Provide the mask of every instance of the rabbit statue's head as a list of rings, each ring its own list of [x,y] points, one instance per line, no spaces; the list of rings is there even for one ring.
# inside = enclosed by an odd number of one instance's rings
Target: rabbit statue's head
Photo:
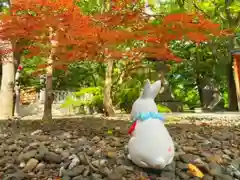
[[[143,92],[140,96],[134,103],[132,107],[131,115],[131,119],[132,118],[136,117],[139,113],[152,112],[158,112],[157,106],[154,100],[156,97],[160,89],[161,85],[161,81],[159,80],[151,84],[149,80],[147,80],[145,84]]]

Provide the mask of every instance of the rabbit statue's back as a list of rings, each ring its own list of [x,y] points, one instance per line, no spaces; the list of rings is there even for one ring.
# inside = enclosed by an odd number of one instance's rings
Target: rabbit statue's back
[[[132,108],[131,117],[134,121],[132,126],[129,132],[131,135],[128,145],[129,154],[128,157],[130,159],[137,165],[141,167],[158,169],[162,169],[173,161],[174,155],[174,144],[172,139],[168,131],[164,125],[163,119],[162,115],[158,113],[157,105],[154,100],[158,93],[161,86],[161,81],[157,81],[152,84],[147,80],[142,94],[134,103]]]

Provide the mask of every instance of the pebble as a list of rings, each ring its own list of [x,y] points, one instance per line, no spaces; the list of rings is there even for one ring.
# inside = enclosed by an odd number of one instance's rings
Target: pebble
[[[62,157],[59,155],[55,153],[51,152],[47,152],[46,154],[45,152],[44,159],[46,161],[52,163],[61,163],[62,161]]]
[[[44,163],[40,163],[36,166],[35,170],[37,171],[41,171],[45,169],[46,165]]]
[[[32,158],[29,160],[28,161],[25,166],[23,170],[24,171],[28,172],[33,170],[37,165],[39,161],[36,159]]]
[[[70,170],[66,171],[66,174],[71,177],[74,177],[79,175],[83,173],[85,169],[85,166],[81,165],[79,166],[77,166]]]
[[[240,132],[238,128],[225,126],[221,127],[206,125],[203,128],[194,124],[184,125],[179,124],[167,126],[175,142],[176,148],[176,154],[173,163],[161,171],[140,169],[127,159],[127,144],[128,140],[127,129],[119,125],[115,127],[109,127],[114,133],[107,134],[100,129],[98,124],[95,130],[93,124],[83,125],[83,121],[79,122],[71,121],[61,122],[52,126],[41,127],[38,123],[37,129],[32,129],[32,124],[29,124],[30,130],[20,129],[20,133],[16,136],[10,135],[13,130],[6,127],[0,129],[0,174],[3,180],[17,179],[22,180],[32,177],[33,180],[37,180],[43,178],[50,180],[54,180],[59,176],[63,180],[102,180],[106,179],[113,180],[122,180],[139,179],[144,176],[145,179],[168,180],[199,180],[199,178],[190,174],[187,169],[189,162],[193,164],[203,172],[204,176],[201,180],[235,180],[240,179],[240,150],[236,140],[240,139]],[[91,123],[86,121],[86,124]]]

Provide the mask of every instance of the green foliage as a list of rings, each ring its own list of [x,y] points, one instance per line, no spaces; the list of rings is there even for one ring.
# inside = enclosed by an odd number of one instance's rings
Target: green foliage
[[[78,91],[73,94],[74,95],[67,96],[66,100],[64,102],[61,107],[64,108],[72,108],[74,109],[79,108],[85,106],[92,108],[98,107],[97,108],[101,110],[102,110],[103,102],[103,96],[102,87],[89,87],[85,88],[82,88]],[[89,95],[89,97],[86,97],[86,95]]]
[[[179,86],[174,88],[174,94],[178,100],[182,101],[183,103],[187,105],[190,109],[200,104],[199,95],[197,90],[193,88],[187,88],[187,89],[183,87]]]
[[[154,25],[159,25],[160,24],[160,20],[158,19],[154,19],[154,20],[150,22]]]
[[[178,7],[177,7],[175,2],[171,0],[161,0],[163,1],[155,0],[145,0],[151,8],[151,9],[155,14],[159,14],[164,15],[171,13],[184,12],[185,10]]]
[[[116,105],[120,107],[119,108],[127,112],[130,112],[131,110],[131,108],[134,102],[139,96],[141,92],[143,84],[141,83],[144,82],[136,78],[132,79],[131,79],[127,81],[126,81],[120,85],[119,84],[117,89],[116,87],[114,99],[113,100]]]
[[[228,94],[227,91],[224,91],[223,93],[224,107],[224,108],[228,108],[229,106],[228,98]]]
[[[170,113],[171,111],[169,108],[163,105],[159,104],[157,104],[158,111],[162,113]]]
[[[193,42],[173,41],[170,47],[176,55],[182,58],[183,62],[176,64],[168,62],[171,66],[170,72],[166,74],[166,79],[168,80],[176,100],[182,101],[184,105],[190,108],[200,106],[199,93],[197,87],[199,85],[196,80],[198,76],[202,82],[209,79],[213,79],[215,83],[221,87],[220,89],[223,95],[226,107],[228,105],[227,86],[227,75],[226,66],[228,62],[226,57],[228,54],[228,44],[227,39],[212,39],[210,43],[201,44],[198,48]],[[62,105],[63,108],[76,108],[84,106],[95,107],[99,107],[100,111],[102,110],[103,98],[103,91],[105,71],[106,66],[102,63],[84,62],[71,63],[67,71],[59,70],[54,70],[53,89],[67,90],[71,90],[75,91],[80,88],[80,90],[74,93],[73,96],[68,96],[66,100]],[[128,68],[124,61],[129,57],[124,58],[115,62],[113,72],[112,96],[114,106],[129,113],[133,103],[139,96],[143,87],[144,83],[147,78],[153,81],[157,80],[159,72],[156,72],[156,63],[143,61],[143,65],[147,67],[146,69],[137,69],[126,73],[122,80],[120,78],[123,72]],[[229,23],[226,16],[225,9],[225,1],[221,0],[211,1],[207,0],[195,1],[180,1],[176,0],[167,1],[147,0],[155,13],[163,15],[175,12],[189,11],[196,10],[193,3],[213,20],[216,22],[221,23],[222,27],[229,27]],[[32,86],[39,87],[39,78],[31,75],[36,69],[37,65],[43,63],[44,59],[40,57],[34,57],[29,59],[23,59],[24,70],[22,74],[21,81],[24,86]],[[76,3],[84,13],[89,14],[100,12],[103,10],[103,5],[105,1],[101,0],[78,0]],[[133,42],[127,42],[116,47],[118,50],[129,51],[133,48],[137,48],[145,44],[137,40]],[[232,16],[235,17],[240,11],[239,1],[235,0],[229,7]],[[157,109],[161,112],[172,112],[169,108],[159,104]],[[150,22],[156,26],[160,24],[162,16],[156,16],[155,20]],[[85,100],[81,98],[87,94],[92,94],[92,98]],[[240,42],[240,35],[238,34],[237,40]],[[180,7],[179,2],[184,4]],[[117,27],[121,29],[126,27]]]
[[[87,14],[91,14],[99,12],[102,10],[104,2],[103,0],[80,0],[76,1],[77,6],[79,6],[82,12],[86,13]]]
[[[22,60],[21,64],[23,64],[23,72],[22,70],[20,81],[22,86],[27,87],[32,86],[36,88],[37,90],[40,89],[40,85],[39,76],[32,75],[34,74],[32,73],[36,72],[37,66],[38,65],[44,62],[44,61],[45,60],[38,56],[35,56],[31,58],[22,58]]]
[[[104,64],[99,63],[87,62],[77,62],[69,65],[68,69],[66,72],[62,70],[58,70],[54,72],[54,78],[55,76],[54,83],[54,89],[67,90],[72,89],[70,90],[76,91],[74,90],[84,87],[86,87],[103,86],[104,74],[104,68],[105,68]]]
[[[239,13],[240,11],[240,2],[238,1],[234,1],[229,8],[232,12],[233,13]]]
[[[185,104],[189,106],[189,108],[196,106],[200,106],[198,87],[196,86],[202,86],[206,83],[211,83],[207,81],[213,80],[214,83],[219,86],[222,93],[226,91],[227,85],[227,74],[226,67],[228,62],[220,58],[215,54],[213,52],[214,50],[211,44],[203,43],[197,48],[195,43],[187,42],[176,41],[172,43],[171,47],[174,53],[179,55],[183,60],[183,62],[176,64],[171,64],[171,71],[168,76],[168,79],[171,85],[174,94],[177,99],[181,101]],[[225,45],[221,44],[214,48],[216,49],[215,53],[226,53]],[[201,84],[197,81],[197,77],[198,77]]]

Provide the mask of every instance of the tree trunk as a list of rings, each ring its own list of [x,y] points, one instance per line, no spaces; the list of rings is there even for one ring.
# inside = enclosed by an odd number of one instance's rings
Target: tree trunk
[[[52,58],[50,54],[50,57],[48,59],[48,64],[50,64],[46,69],[46,79],[45,96],[44,107],[44,111],[43,115],[42,120],[46,120],[48,121],[52,120],[52,108],[53,96],[52,83],[53,77],[52,78],[53,74]]]
[[[14,108],[14,117],[16,118],[20,118],[21,117],[20,108],[20,86],[16,85],[14,89],[15,89],[15,98],[14,105],[15,103]]]
[[[107,116],[115,116],[114,108],[113,108],[111,95],[112,79],[113,62],[113,60],[108,60],[107,62],[107,66],[105,75],[104,90],[104,96],[103,101],[105,112]]]
[[[196,53],[196,73],[195,71],[196,75],[196,82],[199,95],[201,106],[202,107],[204,107],[204,101],[202,88],[201,84],[200,73],[197,68],[198,68],[199,64],[200,60],[201,62],[202,57],[200,53],[198,45],[197,44]]]
[[[196,81],[198,92],[201,105],[201,107],[204,107],[203,92],[201,84],[201,80],[198,74],[197,73]]]
[[[42,120],[47,121],[51,121],[52,119],[52,104],[54,99],[53,92],[53,82],[52,84],[53,78],[53,68],[54,56],[56,49],[57,45],[57,41],[54,41],[53,38],[54,33],[53,35],[52,29],[50,29],[50,36],[49,36],[51,44],[51,51],[47,61],[48,66],[46,69],[46,83],[45,92],[44,107],[44,111],[43,115]]]
[[[0,99],[0,109],[1,107],[0,114],[0,118],[5,119],[12,119],[13,115],[13,102],[14,82],[14,73],[15,75],[14,59],[13,52],[11,52],[7,54],[2,56],[2,78],[1,82]],[[12,49],[12,43],[9,41],[2,41],[1,43],[3,50],[5,50]]]
[[[229,110],[232,111],[237,111],[238,109],[238,104],[237,100],[236,89],[234,77],[233,70],[232,65],[233,67],[233,63],[232,62],[228,64],[227,67],[228,73],[227,71],[228,79],[228,96]]]
[[[19,80],[20,76],[20,72],[18,69],[15,75],[15,82],[14,89],[15,93],[14,100],[14,112],[13,110],[14,116],[15,118],[19,118],[21,116],[20,113],[20,84]]]
[[[233,50],[235,46],[234,41],[234,37],[232,37],[230,36],[228,40],[228,63],[226,68],[227,68],[228,87],[228,96],[229,110],[232,111],[237,111],[238,109],[238,104],[236,92],[235,80],[234,78],[233,59],[231,51]]]
[[[45,91],[46,83],[46,79],[45,75],[40,75],[40,88],[41,86],[40,90],[39,99],[39,103],[42,104],[45,102]]]
[[[20,63],[21,57],[21,53],[16,52],[14,53],[15,69],[15,80],[14,89],[15,93],[14,100],[14,108],[13,112],[14,117],[19,118],[21,116],[20,107],[20,92],[21,88],[20,83],[20,77],[22,69],[22,65]],[[15,45],[17,46],[18,44],[16,43]]]
[[[237,99],[235,82],[233,70],[233,60],[231,51],[238,46],[235,43],[235,33],[234,35],[229,37],[228,42],[228,48],[229,56],[228,54],[229,62],[227,67],[228,75],[228,93],[229,109],[230,111],[234,111],[238,110],[238,103]],[[239,20],[234,18],[229,8],[232,2],[231,0],[225,0],[225,11],[228,22],[229,28],[234,29],[236,29],[238,25],[239,21]]]

